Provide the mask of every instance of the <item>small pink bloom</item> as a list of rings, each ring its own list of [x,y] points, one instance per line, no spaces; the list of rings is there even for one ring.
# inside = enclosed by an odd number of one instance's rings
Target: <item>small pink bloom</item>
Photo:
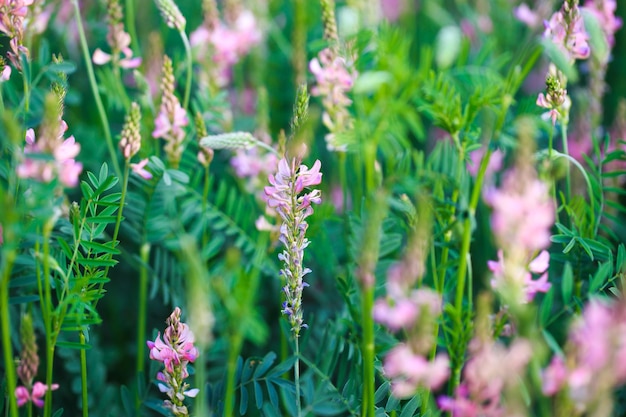
[[[535,11],[531,10],[527,4],[523,3],[514,9],[514,15],[516,19],[523,23],[532,28],[538,27],[541,22],[540,18]]]
[[[144,169],[148,163],[149,159],[147,158],[146,158],[137,163],[131,163],[130,165],[132,170],[138,175],[143,178],[147,180],[151,179],[153,177],[151,173],[148,171]]]
[[[30,394],[27,388],[23,386],[18,386],[15,391],[15,394],[17,399],[17,403],[18,407],[20,407],[24,405],[29,401],[30,401]]]
[[[554,356],[550,364],[543,373],[542,376],[543,381],[542,388],[543,393],[548,396],[553,396],[563,387],[567,379],[567,369],[562,358],[558,356]]]
[[[112,57],[110,54],[104,52],[99,48],[98,48],[94,51],[93,55],[92,60],[94,64],[99,65],[103,65],[111,61]]]
[[[485,174],[485,177],[488,178],[492,177],[493,175],[501,170],[503,163],[504,155],[501,150],[498,149],[492,152]],[[478,173],[482,159],[485,153],[484,148],[480,148],[470,153],[470,160],[467,165],[467,168],[471,175],[475,177]]]
[[[10,66],[6,64],[0,73],[0,82],[7,81],[9,80],[10,76],[12,71]]]

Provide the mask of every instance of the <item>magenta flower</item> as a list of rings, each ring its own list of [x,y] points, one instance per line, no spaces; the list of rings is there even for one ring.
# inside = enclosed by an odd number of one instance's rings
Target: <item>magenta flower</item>
[[[25,24],[25,19],[28,13],[28,7],[34,3],[34,0],[2,0],[0,3],[0,33],[4,33],[9,39],[9,46],[10,50],[7,55],[12,64],[18,69],[21,69],[20,53],[28,54],[28,49],[22,45],[24,34]]]
[[[512,283],[516,287],[520,288],[524,296],[524,302],[531,302],[538,292],[546,292],[551,288],[551,284],[548,280],[549,252],[545,250],[540,253],[535,259],[530,262],[525,270],[518,270],[514,268],[509,268],[515,271],[507,270],[506,264],[504,260],[503,251],[499,249],[498,254],[498,261],[488,261],[488,267],[495,276],[491,282],[492,288],[501,289],[508,283]],[[533,280],[532,274],[542,274],[537,280]]]
[[[199,389],[188,389],[189,385],[183,381],[189,376],[187,365],[195,361],[200,353],[194,345],[195,338],[188,325],[180,321],[181,311],[177,306],[167,320],[168,325],[161,340],[160,332],[154,341],[147,341],[147,345],[150,350],[150,358],[164,364],[165,369],[157,374],[158,386],[159,390],[167,395],[169,399],[164,402],[165,407],[171,410],[175,416],[189,416],[188,411],[184,403],[186,397],[195,397],[198,393]]]
[[[18,386],[15,391],[15,395],[17,399],[17,404],[19,408],[32,400],[33,404],[40,408],[44,407],[44,397],[47,391],[49,390],[53,391],[59,388],[59,384],[52,384],[50,388],[47,385],[40,382],[35,382],[31,390],[23,386]]]
[[[532,28],[539,26],[541,20],[537,13],[531,9],[527,4],[523,3],[514,9],[513,13],[515,18],[521,22]]]

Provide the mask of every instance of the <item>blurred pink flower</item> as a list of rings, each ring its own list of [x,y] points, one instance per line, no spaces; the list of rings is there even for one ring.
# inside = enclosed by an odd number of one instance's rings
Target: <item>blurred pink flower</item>
[[[430,390],[435,390],[441,387],[449,377],[450,372],[449,363],[449,359],[444,354],[438,354],[432,362],[421,355],[415,354],[407,344],[401,343],[388,352],[384,360],[383,371],[386,377],[391,380],[391,390],[393,395],[398,398],[405,398],[414,396],[419,387],[424,387]]]
[[[614,46],[615,42],[615,33],[623,26],[623,22],[621,18],[616,16],[616,12],[617,4],[616,0],[586,0],[584,4],[584,8],[588,9],[597,19],[606,36],[609,46]]]
[[[497,149],[493,151],[489,160],[485,174],[485,178],[490,178],[501,170],[503,163],[504,155],[502,151]],[[485,149],[482,147],[470,153],[470,159],[467,165],[467,168],[470,174],[475,177],[478,173],[482,159],[485,153]]]
[[[566,6],[570,2],[565,2],[561,10],[554,13],[549,21],[544,22],[545,27],[544,36],[552,41],[571,61],[588,58],[590,54],[590,47],[588,43],[589,37],[585,29],[583,20],[576,2],[573,6]]]
[[[75,140],[74,136],[64,139],[64,134],[67,129],[67,124],[62,120],[60,120],[57,135],[53,137],[43,137],[37,140],[35,134],[34,129],[28,129],[25,136],[26,144],[24,148],[24,154],[25,158],[17,168],[17,173],[20,178],[30,178],[45,182],[51,182],[56,176],[62,184],[68,187],[73,187],[77,185],[79,176],[82,171],[82,164],[78,162],[74,159],[80,151],[80,146]],[[50,154],[55,158],[51,161],[42,159],[28,157],[29,154]]]
[[[0,72],[0,83],[4,81],[8,81],[11,75],[11,73],[12,71],[10,66],[8,65],[4,65],[4,66]]]
[[[143,178],[147,180],[151,179],[153,176],[149,171],[145,170],[146,165],[148,164],[149,160],[148,158],[142,160],[137,163],[131,163],[130,165],[132,170],[138,175]]]
[[[31,401],[38,407],[41,408],[44,406],[44,399],[45,393],[49,390],[53,391],[59,388],[59,384],[52,384],[50,388],[47,385],[40,382],[35,382],[30,393],[27,388],[23,386],[18,386],[15,391],[18,407],[20,407]]]
[[[541,23],[541,19],[536,12],[531,9],[527,4],[523,3],[514,9],[513,13],[516,19],[523,23],[532,28],[538,27]]]

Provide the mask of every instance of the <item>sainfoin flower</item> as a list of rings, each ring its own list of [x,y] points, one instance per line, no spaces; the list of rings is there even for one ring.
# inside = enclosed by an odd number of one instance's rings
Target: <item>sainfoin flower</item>
[[[21,69],[21,64],[20,53],[28,54],[28,50],[22,44],[24,36],[24,25],[25,19],[28,13],[28,7],[34,3],[34,0],[2,0],[0,3],[0,33],[4,33],[9,39],[9,45],[10,49],[7,53],[8,58],[16,68]]]
[[[299,336],[300,330],[304,326],[302,310],[302,292],[304,287],[308,285],[303,279],[311,270],[303,266],[304,252],[309,243],[306,234],[308,226],[306,218],[313,214],[312,204],[321,204],[321,192],[316,189],[303,193],[306,188],[320,184],[322,177],[320,160],[316,161],[310,169],[305,165],[301,165],[299,158],[292,158],[289,162],[285,156],[278,162],[278,173],[269,176],[270,186],[265,187],[266,200],[269,207],[277,211],[282,220],[280,240],[285,247],[279,258],[283,263],[281,274],[285,279],[286,283],[283,289],[285,300],[282,311],[288,318],[295,337]]]
[[[598,299],[592,299],[585,308],[582,315],[570,328],[565,357],[555,356],[543,374],[543,393],[552,396],[561,391],[565,392],[581,414],[599,416],[609,416],[612,406],[612,392],[626,383],[626,310],[622,301],[609,301]]]
[[[40,382],[35,382],[30,390],[23,386],[18,386],[15,391],[15,395],[17,399],[17,403],[18,407],[26,404],[31,400],[37,407],[42,408],[44,405],[44,397],[47,391],[49,390],[53,391],[59,388],[59,384],[52,384],[50,388],[47,385]]]
[[[150,358],[163,363],[165,369],[157,374],[159,390],[167,395],[169,399],[164,402],[165,407],[171,410],[175,416],[189,416],[188,410],[184,403],[186,397],[195,397],[198,393],[199,389],[189,389],[189,384],[183,381],[189,376],[187,369],[188,364],[194,362],[200,353],[194,345],[195,338],[188,325],[180,321],[181,311],[177,306],[167,320],[167,327],[161,340],[160,332],[154,341],[146,341],[150,352]]]
[[[454,417],[499,417],[517,415],[507,410],[507,405],[500,399],[504,389],[518,383],[532,354],[530,343],[522,339],[518,339],[508,347],[493,341],[482,341],[477,338],[470,343],[469,351],[470,358],[465,365],[461,384],[457,387],[454,397],[443,396],[438,398],[437,402],[440,409],[448,412]]]
[[[249,53],[251,49],[261,41],[262,34],[257,25],[256,19],[251,11],[242,9],[235,18],[233,23],[229,25],[219,21],[206,21],[190,35],[190,42],[198,59],[205,59],[207,49],[211,54],[210,58],[214,67],[214,80],[218,86],[225,86],[230,80],[230,73],[233,66]]]
[[[184,128],[189,122],[186,110],[182,108],[179,101],[174,92],[175,84],[172,62],[168,56],[164,56],[163,63],[163,71],[161,84],[162,94],[162,99],[160,109],[155,121],[155,127],[151,135],[156,139],[161,138],[166,141],[165,150],[168,160],[173,168],[177,168],[181,158],[183,150],[183,143],[185,136]]]
[[[590,11],[595,16],[604,32],[610,47],[615,45],[615,33],[623,26],[623,22],[621,18],[616,16],[617,3],[616,0],[586,0],[584,4],[584,8]]]
[[[545,27],[544,36],[552,41],[572,62],[578,59],[587,59],[590,55],[589,36],[585,29],[583,20],[578,7],[578,1],[568,0],[564,0],[562,8],[553,14],[549,21],[545,22]]]
[[[33,129],[28,129],[26,133],[26,144],[24,150],[25,160],[17,167],[17,173],[20,178],[31,178],[43,182],[49,182],[56,178],[64,185],[68,187],[73,187],[77,185],[79,175],[82,171],[82,164],[74,160],[80,150],[80,146],[75,140],[74,135],[64,140],[64,135],[68,128],[66,123],[62,119],[57,128],[57,133],[48,138],[44,136],[37,140]],[[47,160],[39,158],[29,158],[28,154],[36,154],[51,155],[53,160]]]
[[[311,90],[312,96],[321,96],[324,109],[323,122],[329,131],[326,137],[327,148],[330,150],[345,151],[346,146],[337,142],[337,135],[351,127],[351,120],[348,107],[352,102],[346,95],[352,89],[357,73],[348,66],[344,58],[338,56],[334,48],[326,48],[319,53],[318,57],[311,60],[309,66],[311,73],[315,76],[316,84]]]
[[[111,61],[116,66],[127,69],[137,68],[141,63],[141,57],[133,57],[133,52],[130,47],[131,41],[130,35],[124,31],[123,16],[121,7],[118,0],[108,0],[108,19],[109,27],[107,37],[107,41],[111,49],[111,54],[106,53],[99,48],[94,51],[93,58],[93,62],[98,65],[102,65]]]

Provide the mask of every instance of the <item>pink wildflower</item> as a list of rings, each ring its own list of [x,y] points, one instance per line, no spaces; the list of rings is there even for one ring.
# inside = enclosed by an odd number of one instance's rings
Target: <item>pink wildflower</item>
[[[609,46],[614,46],[615,42],[615,34],[623,25],[622,19],[616,16],[616,12],[617,4],[616,0],[586,0],[584,6],[587,9],[597,18],[598,22],[605,33]]]
[[[169,399],[163,402],[165,406],[177,416],[189,416],[188,411],[184,403],[186,397],[195,397],[198,393],[199,389],[188,389],[189,385],[183,381],[189,376],[187,369],[188,364],[195,361],[199,353],[194,344],[195,338],[188,325],[180,321],[181,311],[177,306],[167,320],[168,326],[164,332],[162,341],[160,332],[154,342],[146,341],[150,352],[150,358],[163,363],[165,367],[163,371],[158,373],[157,377],[159,390],[167,395]]]
[[[493,151],[489,160],[485,174],[485,178],[490,178],[502,168],[504,156],[503,152],[498,149]],[[477,176],[483,156],[485,152],[484,148],[480,148],[470,153],[470,160],[467,165],[468,172],[473,176]]]
[[[524,297],[524,302],[531,302],[538,292],[546,292],[551,288],[551,284],[548,280],[548,273],[547,273],[549,258],[549,252],[543,251],[533,260],[528,265],[527,270],[517,271],[517,274],[512,271],[507,271],[505,262],[503,256],[503,250],[498,250],[498,261],[488,261],[488,267],[494,275],[494,279],[490,282],[493,288],[502,288],[508,281],[512,280],[517,287],[521,287]],[[542,274],[537,280],[533,280],[531,273],[538,274]]]
[[[145,170],[146,165],[148,164],[149,160],[150,159],[146,158],[137,163],[131,163],[130,165],[132,170],[138,175],[143,178],[147,180],[151,179],[153,176],[149,171]]]
[[[611,395],[614,389],[626,383],[626,310],[622,302],[606,302],[596,299],[588,303],[581,316],[570,329],[566,359],[555,357],[543,374],[543,390],[546,395],[554,395],[567,387],[569,397],[573,400],[581,414],[596,415],[597,408],[601,407],[605,410],[612,402]]]
[[[257,25],[256,19],[250,10],[240,10],[231,26],[218,21],[206,22],[192,33],[190,37],[190,43],[194,48],[199,59],[204,59],[207,44],[211,46],[213,66],[215,64],[215,80],[218,86],[225,86],[230,80],[231,68],[250,52],[252,48],[260,42],[262,35]]]
[[[577,2],[565,0],[562,8],[553,14],[549,21],[544,22],[545,27],[544,36],[552,41],[572,61],[589,58],[590,53],[590,48],[588,42],[589,36],[585,30],[584,23],[579,11]]]
[[[32,5],[35,0],[2,0],[0,3],[0,33],[4,33],[9,39],[9,46],[10,50],[7,54],[8,58],[16,68],[21,69],[21,64],[20,53],[28,54],[28,50],[22,44],[24,36],[24,22],[28,12],[28,7]]]
[[[394,291],[388,281],[388,289],[389,295],[387,299],[378,299],[375,303],[373,310],[374,320],[393,331],[397,331],[401,329],[409,329],[414,326],[420,314],[424,312],[434,317],[440,314],[442,302],[441,297],[433,291],[428,289],[423,289],[413,290],[408,297],[400,291]]]
[[[304,250],[309,244],[306,234],[308,225],[305,219],[313,213],[312,204],[321,204],[321,192],[316,189],[300,195],[306,188],[320,184],[322,177],[320,160],[316,161],[310,169],[294,157],[289,163],[285,157],[278,162],[278,173],[269,176],[270,186],[265,187],[266,200],[268,207],[276,209],[282,220],[280,240],[285,248],[278,257],[284,263],[280,273],[286,279],[286,284],[283,288],[285,299],[283,306],[282,313],[287,315],[294,335],[298,337],[302,327],[306,326],[303,321],[302,306],[302,294],[304,287],[309,285],[302,278],[311,271],[303,266]]]
[[[161,84],[162,94],[162,100],[158,115],[155,121],[155,128],[151,134],[155,139],[162,138],[166,141],[165,149],[168,159],[173,168],[177,168],[181,158],[183,150],[183,143],[185,136],[184,128],[189,122],[186,110],[182,108],[179,101],[174,92],[174,87],[175,81],[173,72],[172,61],[168,56],[164,56],[163,65],[163,72]]]
[[[347,108],[352,102],[346,95],[352,88],[357,75],[355,71],[348,69],[345,59],[338,57],[333,49],[327,48],[319,53],[318,57],[310,60],[309,69],[316,79],[316,84],[311,90],[311,94],[315,96],[321,96],[324,108],[323,121],[330,133],[326,137],[327,146],[329,150],[345,151],[345,146],[337,143],[337,134],[350,127],[350,115]]]
[[[8,81],[10,77],[12,71],[10,66],[5,64],[0,72],[0,83],[6,81]]]
[[[391,389],[394,396],[398,398],[405,398],[413,396],[419,387],[424,387],[431,390],[435,390],[441,387],[449,377],[450,370],[449,365],[449,359],[444,355],[440,354],[431,362],[422,355],[415,354],[409,346],[405,344],[400,344],[395,347],[386,355],[383,368],[385,376],[392,380]]]
[[[508,172],[500,189],[491,189],[486,192],[485,199],[493,209],[491,222],[494,233],[500,243],[507,243],[514,242],[529,253],[546,248],[550,245],[551,229],[555,216],[553,204],[549,197],[548,186],[539,179],[526,180],[523,185],[515,170]]]
[[[532,353],[530,344],[524,340],[517,340],[507,348],[500,344],[492,341],[481,341],[475,338],[470,344],[470,358],[464,367],[462,383],[458,386],[454,397],[443,396],[438,399],[438,405],[441,410],[450,412],[453,417],[499,417],[512,414],[508,413],[506,406],[501,400],[501,395],[505,388],[518,383],[520,377],[523,373]]]
[[[28,388],[22,386],[18,386],[15,391],[18,407],[20,407],[31,401],[38,407],[41,408],[44,406],[44,399],[45,393],[49,390],[53,391],[59,388],[59,384],[52,384],[50,388],[47,385],[40,382],[35,382],[30,392]]]
[[[514,15],[516,19],[532,28],[538,27],[541,22],[541,20],[537,13],[531,9],[527,4],[523,3],[514,9]]]
[[[67,129],[67,124],[62,120],[60,120],[57,135],[53,137],[43,137],[37,140],[33,129],[28,129],[26,133],[26,144],[24,149],[25,159],[17,168],[17,174],[22,178],[32,178],[44,182],[50,182],[57,176],[61,183],[68,187],[73,187],[77,185],[79,175],[82,171],[82,164],[74,160],[80,151],[80,145],[76,143],[74,136],[64,139],[64,134]],[[51,161],[39,159],[28,158],[28,154],[50,154],[55,158]]]

